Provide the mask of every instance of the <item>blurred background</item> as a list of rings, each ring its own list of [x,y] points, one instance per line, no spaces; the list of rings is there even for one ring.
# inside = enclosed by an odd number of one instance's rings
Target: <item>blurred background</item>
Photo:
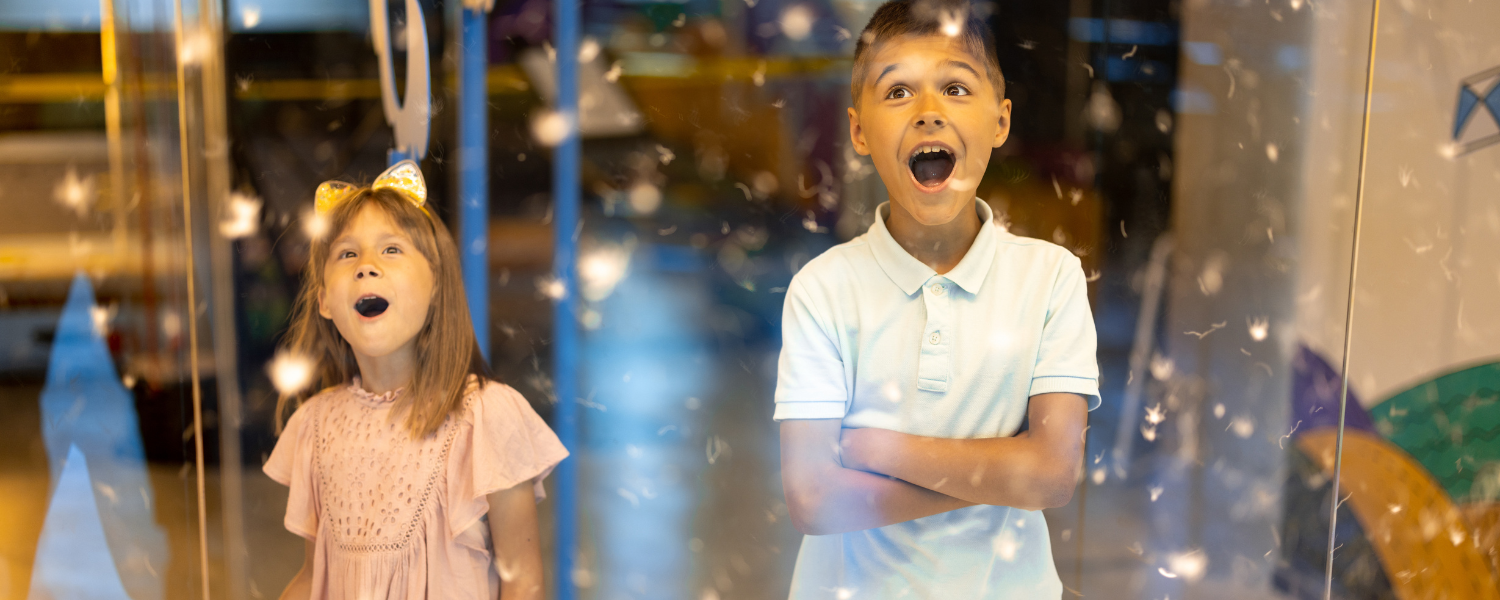
[[[0,0],[0,598],[275,598],[302,562],[301,541],[282,527],[287,491],[259,470],[275,442],[272,413],[278,386],[295,385],[296,374],[271,366],[319,223],[310,215],[313,189],[328,178],[369,183],[400,143],[384,111],[371,7],[388,11],[395,90],[430,74],[430,140],[421,161],[434,206],[480,266],[490,364],[551,423],[576,418],[571,472],[549,478],[543,525],[546,555],[571,559],[549,582],[555,598],[729,600],[785,597],[800,538],[786,517],[772,402],[784,288],[808,259],[865,231],[885,193],[870,161],[849,148],[845,113],[853,45],[878,0],[587,0],[576,6],[580,98],[576,131],[550,109],[558,94],[555,4],[544,0],[496,0],[486,13],[452,1],[318,0]],[[972,5],[993,29],[1014,110],[1014,130],[977,191],[1012,232],[1062,244],[1082,259],[1098,331],[1103,407],[1091,413],[1083,475],[1070,506],[1047,511],[1055,562],[1069,597],[1164,599],[1331,598],[1500,598],[1500,141],[1500,5],[1454,0],[1381,4],[1372,59],[1372,3],[1347,1],[1003,0]],[[581,191],[576,235],[554,236],[555,200],[564,188]],[[558,140],[581,136],[577,181],[554,179]],[[561,349],[572,386],[559,384],[554,307],[579,336]],[[576,283],[552,260],[559,243],[577,252]],[[469,196],[464,165],[479,169],[488,192]],[[484,110],[460,95],[476,85]]]

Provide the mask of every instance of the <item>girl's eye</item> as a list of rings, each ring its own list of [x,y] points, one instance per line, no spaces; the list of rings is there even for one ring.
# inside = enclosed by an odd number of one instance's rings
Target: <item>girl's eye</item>
[[[353,257],[357,255],[352,251],[347,250],[340,253],[339,256],[340,259]]]
[[[953,84],[947,90],[949,95],[962,96],[970,95],[971,93],[965,86],[958,84]]]
[[[911,97],[911,91],[903,87],[897,87],[888,92],[886,99],[902,99]]]
[[[393,246],[387,247],[384,251],[384,253],[394,254],[401,253],[400,248]]]

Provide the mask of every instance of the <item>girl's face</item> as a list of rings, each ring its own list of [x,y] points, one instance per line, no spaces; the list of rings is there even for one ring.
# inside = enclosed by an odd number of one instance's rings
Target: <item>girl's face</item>
[[[435,278],[431,265],[404,230],[400,228],[386,212],[368,203],[358,212],[338,238],[331,242],[329,257],[324,267],[324,286],[319,298],[319,313],[331,320],[356,354],[368,357],[382,357],[403,349],[414,349],[416,337],[424,327],[435,289]]]

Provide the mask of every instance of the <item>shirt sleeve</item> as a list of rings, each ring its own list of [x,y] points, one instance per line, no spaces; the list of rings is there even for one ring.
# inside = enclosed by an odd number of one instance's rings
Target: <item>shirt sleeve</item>
[[[848,411],[849,396],[845,376],[845,367],[839,348],[830,332],[836,330],[823,317],[812,291],[802,278],[795,276],[787,291],[782,322],[783,344],[779,357],[777,382],[774,399],[776,407],[773,418],[777,421],[789,419],[842,419]]]
[[[1101,404],[1098,386],[1099,373],[1096,355],[1097,340],[1093,316],[1087,299],[1087,288],[1079,259],[1069,254],[1062,263],[1052,291],[1029,395],[1064,392],[1082,395],[1087,399],[1090,412]]]
[[[310,539],[317,536],[319,509],[315,487],[314,458],[316,428],[309,422],[311,413],[315,410],[315,398],[302,403],[287,422],[263,470],[273,480],[290,488],[284,520],[284,527],[294,534]]]
[[[456,537],[488,512],[488,494],[509,488],[532,479],[537,502],[546,496],[541,482],[569,453],[557,437],[519,392],[504,384],[489,381],[471,398],[466,421],[455,435],[448,462],[449,534]]]

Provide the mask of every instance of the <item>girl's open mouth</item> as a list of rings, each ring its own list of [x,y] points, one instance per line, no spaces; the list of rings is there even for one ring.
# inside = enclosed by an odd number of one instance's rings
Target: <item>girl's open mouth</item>
[[[919,186],[926,188],[932,188],[937,187],[946,182],[953,172],[956,162],[954,153],[949,149],[935,145],[924,145],[918,147],[908,160],[908,167]]]
[[[370,318],[377,316],[386,311],[389,306],[389,302],[383,298],[375,295],[368,295],[361,298],[355,303],[354,308],[359,314],[365,317]]]

